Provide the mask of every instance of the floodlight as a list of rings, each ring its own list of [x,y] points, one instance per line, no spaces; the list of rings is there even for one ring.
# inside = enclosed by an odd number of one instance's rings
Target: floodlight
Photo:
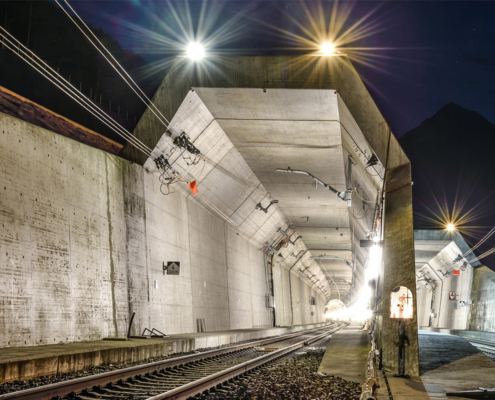
[[[329,42],[324,42],[320,47],[321,52],[324,56],[328,56],[333,54],[335,50],[335,49],[334,45]]]
[[[192,42],[187,46],[186,51],[187,57],[188,57],[193,60],[197,61],[202,59],[205,55],[205,50],[204,48],[200,43],[196,42]]]
[[[448,224],[446,228],[447,228],[448,231],[453,231],[455,230],[455,226],[452,224]]]

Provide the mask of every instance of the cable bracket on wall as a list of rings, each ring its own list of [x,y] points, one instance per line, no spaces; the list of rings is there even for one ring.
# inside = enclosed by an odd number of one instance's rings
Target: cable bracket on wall
[[[171,193],[170,189],[170,185],[174,183],[179,180],[181,176],[170,164],[167,158],[164,157],[164,155],[161,155],[154,160],[154,161],[158,170],[160,174],[159,180],[161,184],[160,189],[163,195],[167,195]],[[167,188],[166,192],[162,189],[165,187]]]
[[[291,173],[302,174],[308,176],[313,179],[313,183],[316,189],[318,184],[322,185],[324,188],[332,192],[338,196],[342,201],[346,201],[346,191],[342,192],[338,191],[331,186],[324,182],[319,179],[310,173],[306,171],[300,170],[292,170],[288,165],[287,169],[283,169],[279,168],[276,169],[277,172],[282,172]]]
[[[298,240],[303,238],[300,235],[294,239],[294,241],[289,240],[289,242],[291,245],[295,245]]]
[[[268,255],[272,255],[276,253],[277,251],[274,247],[270,246],[268,242],[265,242],[265,247],[261,250],[264,252]]]
[[[187,165],[197,165],[201,158],[201,153],[199,149],[195,146],[185,132],[183,131],[180,135],[173,139],[173,144],[182,150],[181,155]]]
[[[277,232],[281,233],[286,237],[290,235],[290,231],[296,228],[295,227],[294,225],[289,225],[287,229],[283,231],[281,227],[278,228]]]
[[[257,204],[255,209],[259,209],[259,210],[264,212],[267,213],[268,209],[274,204],[276,204],[280,201],[276,200],[272,200],[268,205],[266,208],[261,205],[261,202],[260,202]]]
[[[298,240],[303,238],[304,237],[299,235],[294,241],[290,241],[289,239],[289,242],[290,244],[295,245],[295,244]]]
[[[297,254],[291,253],[291,256],[295,257],[293,258],[298,258],[301,254],[305,252],[305,250],[299,250],[301,251]]]

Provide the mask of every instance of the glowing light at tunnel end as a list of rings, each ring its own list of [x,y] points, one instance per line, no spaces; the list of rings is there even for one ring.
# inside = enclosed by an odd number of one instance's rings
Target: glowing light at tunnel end
[[[325,318],[336,320],[348,320],[364,322],[372,318],[373,312],[371,308],[371,304],[374,295],[373,290],[375,283],[379,276],[381,270],[382,258],[382,247],[378,243],[369,248],[369,256],[367,266],[364,272],[364,280],[363,285],[357,297],[357,298],[351,306],[346,308],[344,307],[325,314]]]

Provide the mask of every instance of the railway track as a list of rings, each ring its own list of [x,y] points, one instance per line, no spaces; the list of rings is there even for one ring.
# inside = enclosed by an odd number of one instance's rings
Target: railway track
[[[468,340],[472,345],[476,347],[482,352],[495,361],[495,343],[493,342],[488,341],[478,340],[468,338],[465,340]]]
[[[320,340],[342,328],[345,324],[332,324],[330,326],[253,342],[165,360],[71,380],[6,394],[0,396],[0,400],[18,399],[23,400],[65,399],[69,400],[114,399],[136,400],[185,399],[195,396],[228,380],[292,353],[298,349]]]

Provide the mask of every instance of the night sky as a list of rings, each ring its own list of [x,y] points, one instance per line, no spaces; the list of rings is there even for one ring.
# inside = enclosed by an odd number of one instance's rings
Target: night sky
[[[360,1],[354,2],[339,2],[342,9],[353,5],[346,23],[348,27],[372,11],[365,23],[374,25],[372,34],[346,46],[365,48],[370,66],[354,62],[378,105],[398,137],[420,124],[426,118],[431,116],[447,103],[453,102],[481,114],[495,124],[495,2],[455,1],[392,1],[386,2]],[[169,39],[187,42],[177,20],[187,21],[189,14],[195,31],[203,1],[190,1],[188,12],[183,1],[178,2],[126,0],[114,1],[96,1],[86,0],[70,2],[84,19],[107,32],[125,48],[141,55],[150,63],[156,63],[161,66],[156,74],[157,81],[163,77],[169,60],[180,53],[181,49],[168,43]],[[277,33],[277,28],[304,37],[303,29],[293,21],[298,21],[303,27],[310,27],[308,11],[299,1],[266,1],[259,2],[225,0],[205,3],[205,21],[213,22],[207,38],[216,32],[218,38],[209,50],[235,54],[289,54],[294,52],[295,42]],[[318,16],[317,1],[306,1],[310,14]],[[323,1],[324,14],[328,19],[331,13],[332,3]],[[154,34],[139,33],[141,27]]]

